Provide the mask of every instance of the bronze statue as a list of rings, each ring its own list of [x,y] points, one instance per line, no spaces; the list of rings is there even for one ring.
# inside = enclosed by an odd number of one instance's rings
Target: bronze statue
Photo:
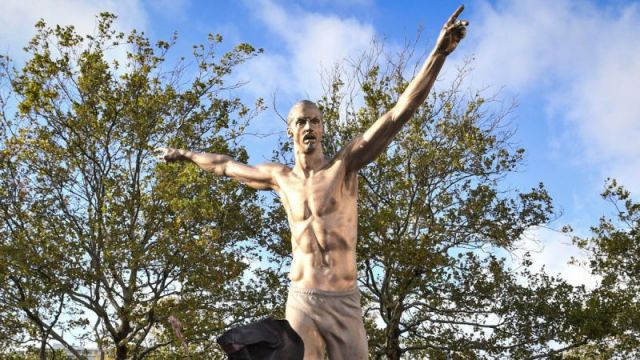
[[[169,148],[157,148],[162,159],[169,161],[189,160],[206,171],[235,179],[253,188],[275,190],[286,210],[290,227],[293,257],[289,276],[291,284],[286,310],[286,318],[302,338],[305,346],[305,359],[322,359],[327,350],[330,359],[364,359],[368,357],[367,343],[360,304],[360,295],[356,281],[357,204],[358,170],[371,162],[385,150],[394,137],[425,100],[446,58],[465,35],[468,21],[456,20],[463,9],[461,5],[443,26],[435,47],[419,72],[405,90],[394,107],[380,118],[368,129],[349,143],[331,159],[325,158],[321,144],[324,134],[322,114],[314,103],[306,100],[296,103],[288,114],[288,134],[294,143],[295,165],[292,169],[282,164],[270,163],[252,166],[237,162],[227,155],[194,152]]]

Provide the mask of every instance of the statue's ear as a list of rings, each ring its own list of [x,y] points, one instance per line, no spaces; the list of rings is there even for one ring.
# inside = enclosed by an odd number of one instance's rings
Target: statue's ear
[[[289,128],[287,128],[287,136],[291,138],[293,137],[293,133],[291,129]]]

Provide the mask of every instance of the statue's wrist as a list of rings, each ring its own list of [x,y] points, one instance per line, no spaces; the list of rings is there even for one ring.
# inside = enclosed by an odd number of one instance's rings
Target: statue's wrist
[[[451,54],[452,52],[453,51],[448,51],[444,48],[436,48],[435,53],[437,55],[445,56],[445,57]]]
[[[178,152],[178,160],[191,160],[193,154],[191,151],[187,150],[179,149]]]

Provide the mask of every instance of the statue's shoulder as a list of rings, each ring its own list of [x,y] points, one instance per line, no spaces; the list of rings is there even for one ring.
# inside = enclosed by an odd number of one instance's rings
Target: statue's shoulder
[[[265,163],[260,165],[260,167],[267,170],[273,174],[281,175],[285,175],[291,172],[292,170],[291,168],[286,165],[279,163]]]
[[[333,156],[329,162],[328,166],[331,167],[336,166],[336,165],[348,168],[349,167],[349,163],[352,159],[355,150],[362,146],[363,138],[363,134],[359,134],[350,141],[345,145]]]

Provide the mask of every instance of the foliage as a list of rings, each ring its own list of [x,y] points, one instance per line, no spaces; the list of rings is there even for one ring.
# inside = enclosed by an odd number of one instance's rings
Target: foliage
[[[601,278],[600,284],[593,292],[588,304],[592,311],[586,321],[590,322],[591,331],[596,333],[589,345],[583,349],[594,357],[627,359],[640,357],[640,266],[637,260],[640,256],[640,204],[632,198],[630,192],[613,180],[609,180],[602,196],[612,204],[615,210],[615,218],[611,219],[603,216],[597,226],[592,227],[593,236],[589,238],[574,237],[574,242],[588,253],[589,259],[585,265],[589,267],[593,274]]]
[[[76,335],[76,340],[92,340],[102,349],[115,348],[118,359],[140,359],[168,345],[179,349],[166,318],[173,313],[187,325],[184,331],[194,353],[206,357],[216,354],[212,339],[230,324],[259,316],[266,311],[262,296],[266,289],[246,282],[245,273],[257,247],[252,243],[262,220],[260,201],[255,192],[228,180],[207,175],[192,166],[158,164],[151,149],[163,145],[230,154],[240,160],[247,160],[247,153],[235,142],[249,119],[264,107],[260,99],[252,109],[230,94],[239,84],[227,83],[234,67],[261,52],[246,43],[224,52],[220,35],[210,35],[207,44],[194,46],[192,59],[169,62],[165,59],[177,38],[152,44],[145,35],[134,30],[128,34],[114,30],[112,14],[102,13],[98,16],[95,35],[78,35],[72,26],[49,27],[41,20],[36,26],[38,32],[25,49],[30,59],[17,71],[7,57],[1,57],[3,89],[2,136],[0,146],[0,290],[0,327],[5,348],[36,342],[45,350],[52,341],[63,343],[77,358],[83,357],[62,337],[63,333]]]
[[[28,349],[28,350],[17,352],[9,352],[5,350],[2,354],[4,360],[36,360],[40,359],[45,358],[45,359],[50,357],[54,359],[59,358],[64,359],[66,355],[63,350],[55,350],[47,349],[47,351],[43,353],[34,349]]]

